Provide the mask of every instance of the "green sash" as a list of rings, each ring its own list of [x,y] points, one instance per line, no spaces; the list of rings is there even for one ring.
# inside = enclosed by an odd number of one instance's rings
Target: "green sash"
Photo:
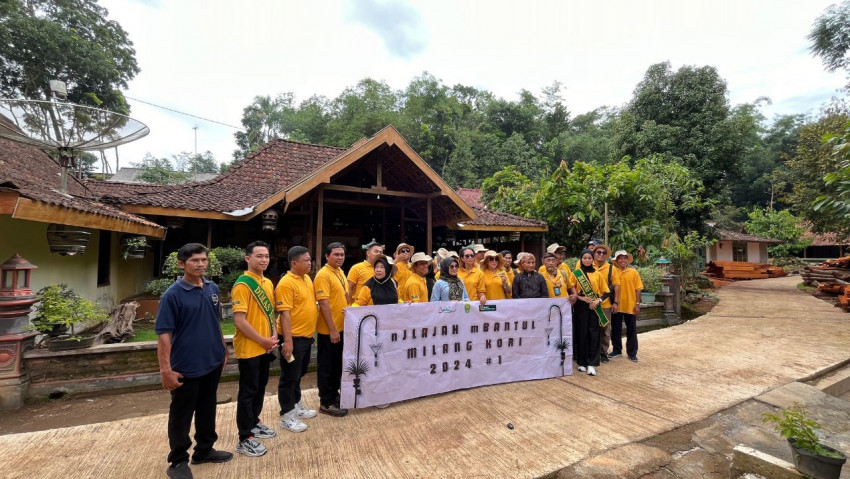
[[[579,284],[587,297],[593,300],[599,299],[593,290],[588,278],[586,276],[580,268],[573,271]],[[600,303],[595,309],[595,311],[599,319],[600,326],[604,328],[609,324],[609,321],[605,315]]]
[[[234,286],[240,283],[244,284],[248,287],[261,309],[265,314],[269,324],[270,334],[274,332],[273,322],[274,324],[274,308],[272,302],[260,284],[249,275],[242,275],[235,281]]]

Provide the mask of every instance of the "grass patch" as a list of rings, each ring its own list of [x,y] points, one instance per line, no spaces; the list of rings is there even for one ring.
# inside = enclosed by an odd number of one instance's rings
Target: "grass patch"
[[[796,286],[798,290],[811,293],[812,292],[817,291],[817,288],[813,286],[809,286],[802,282],[801,282],[796,285]]]
[[[154,320],[142,320],[133,324],[135,336],[129,342],[155,341],[158,339],[154,329]],[[221,322],[221,327],[224,335],[231,335],[235,334],[236,329],[232,319],[227,319]]]

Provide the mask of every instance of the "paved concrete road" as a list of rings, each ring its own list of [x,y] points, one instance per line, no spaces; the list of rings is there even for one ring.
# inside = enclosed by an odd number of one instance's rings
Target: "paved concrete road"
[[[639,364],[621,358],[601,367],[596,378],[587,375],[478,388],[395,404],[386,410],[370,409],[353,412],[343,420],[322,416],[308,420],[309,429],[302,434],[281,433],[277,438],[265,441],[271,452],[262,458],[237,457],[229,464],[192,467],[196,477],[234,478],[263,477],[537,477],[553,473],[584,458],[697,421],[736,404],[850,358],[850,315],[795,289],[798,277],[735,283],[720,290],[720,304],[709,314],[683,325],[640,335]],[[163,477],[167,450],[164,415],[0,437],[3,477]],[[219,407],[219,447],[232,450],[236,442],[234,404]],[[263,421],[275,425],[277,416],[276,397],[269,396]],[[306,392],[307,405],[317,405],[315,389]]]

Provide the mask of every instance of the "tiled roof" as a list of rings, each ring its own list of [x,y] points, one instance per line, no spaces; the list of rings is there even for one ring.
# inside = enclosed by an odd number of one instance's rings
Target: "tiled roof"
[[[61,194],[61,168],[47,153],[35,147],[2,139],[0,139],[0,186],[7,187],[17,191],[21,196],[48,204],[61,206],[87,213],[91,213],[160,229],[160,226],[143,218],[123,211],[115,207],[96,201],[91,192],[76,178],[71,175],[67,176],[68,194]]]
[[[142,168],[122,167],[106,181],[109,182],[136,183],[145,183],[137,178],[141,175],[144,170]],[[218,173],[196,173],[191,176],[191,181],[205,181],[210,180],[218,176]]]
[[[476,219],[465,223],[465,225],[476,226],[502,226],[522,228],[539,228],[548,226],[545,221],[525,218],[511,214],[488,209],[480,202],[481,190],[476,188],[457,188],[458,195],[471,206],[477,215]]]
[[[809,223],[805,223],[801,225],[807,229],[802,236],[802,240],[811,240],[811,246],[843,246],[850,245],[850,237],[841,237],[836,233],[832,232],[816,233],[812,232],[811,229],[812,225]]]
[[[734,241],[755,242],[773,244],[780,244],[784,242],[776,239],[765,238],[744,233],[721,229],[716,229],[719,239],[727,241]]]
[[[100,184],[90,186],[107,201],[133,205],[143,205],[204,211],[231,212],[253,207],[328,164],[347,150],[343,148],[307,144],[278,139],[270,142],[212,180],[188,183],[172,186],[139,187],[122,182],[116,186]]]

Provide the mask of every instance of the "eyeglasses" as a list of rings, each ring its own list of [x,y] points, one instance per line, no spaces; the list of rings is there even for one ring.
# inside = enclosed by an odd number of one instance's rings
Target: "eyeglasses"
[[[405,254],[410,253],[410,250],[406,248],[400,250],[400,253]]]
[[[475,254],[466,254],[465,253],[464,258],[474,258],[475,256]]]
[[[457,269],[459,266],[456,264],[450,264],[449,267],[449,269]]]

